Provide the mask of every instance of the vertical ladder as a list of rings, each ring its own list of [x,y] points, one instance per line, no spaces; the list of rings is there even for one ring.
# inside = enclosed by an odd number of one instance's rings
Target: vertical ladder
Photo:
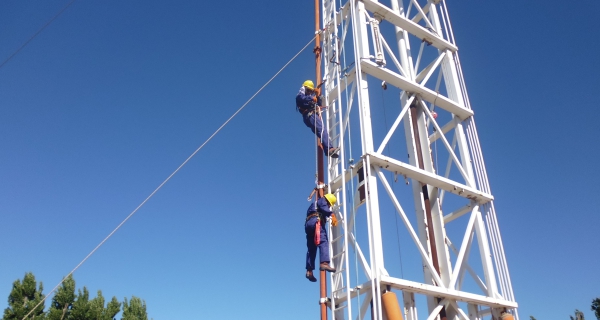
[[[326,124],[333,145],[340,147],[339,158],[329,158],[327,174],[328,181],[345,171],[346,157],[346,152],[343,141],[344,136],[341,91],[335,96],[330,95],[335,85],[340,83],[340,75],[341,71],[340,54],[335,48],[341,47],[337,31],[338,20],[335,0],[323,0],[322,5],[324,33],[323,38],[323,53],[324,69],[323,90],[326,106]],[[330,275],[330,307],[332,311],[332,319],[352,319],[352,307],[349,293],[350,275],[348,265],[348,211],[346,206],[341,204],[347,203],[346,199],[347,195],[345,182],[339,190],[328,190],[338,197],[338,205],[333,208],[338,220],[338,227],[330,226],[329,233],[331,237],[330,246],[331,262],[337,271]],[[347,299],[339,298],[345,295]]]

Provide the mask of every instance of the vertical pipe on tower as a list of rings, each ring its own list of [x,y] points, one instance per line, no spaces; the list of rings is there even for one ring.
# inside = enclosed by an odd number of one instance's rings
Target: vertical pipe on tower
[[[433,226],[433,221],[429,196],[428,187],[426,184],[422,184],[422,193],[427,223],[427,229],[429,237],[430,250],[433,264],[436,272],[441,275],[435,238],[436,237]],[[415,99],[409,110],[413,128],[413,132],[416,143],[415,143],[417,154],[417,162],[420,169],[424,170],[424,161],[420,141],[420,137],[418,127],[417,110],[416,105],[419,101]],[[445,307],[442,307],[439,314],[441,320],[447,320]],[[441,286],[441,283],[436,285]]]
[[[316,79],[317,88],[315,88],[316,95],[320,95],[321,77],[321,49],[320,45],[321,41],[320,28],[320,0],[315,0],[315,31],[316,35],[314,52],[315,56],[316,72]],[[321,320],[327,320],[327,306],[326,302],[327,298],[327,284],[326,271],[320,271],[320,308]],[[323,196],[324,174],[324,164],[322,144],[321,142],[317,150],[318,168],[317,184],[318,191],[316,195],[317,200]],[[317,112],[315,116],[320,116],[320,112]],[[325,125],[323,121],[323,126]]]

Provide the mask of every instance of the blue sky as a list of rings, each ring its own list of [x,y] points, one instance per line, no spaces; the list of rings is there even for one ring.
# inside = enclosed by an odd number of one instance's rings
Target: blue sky
[[[227,1],[206,3],[197,1],[106,1],[77,1],[0,70],[0,296],[8,297],[12,282],[31,270],[49,291],[187,157],[284,64],[313,37],[313,2]],[[600,28],[598,1],[508,1],[499,2],[479,1],[447,1],[464,73],[477,124],[521,318],[566,319],[578,307],[591,320],[590,301],[600,295],[597,219],[599,200],[597,101],[600,40],[595,34]],[[314,179],[314,145],[294,106],[294,97],[302,81],[314,77],[313,56],[308,49],[292,64],[73,275],[79,286],[120,298],[136,295],[147,301],[149,315],[155,319],[270,318],[304,319],[318,316],[318,288],[304,279],[304,244],[303,218]],[[6,1],[0,3],[0,60],[4,60],[69,1]],[[6,308],[6,300],[0,299],[0,308]]]

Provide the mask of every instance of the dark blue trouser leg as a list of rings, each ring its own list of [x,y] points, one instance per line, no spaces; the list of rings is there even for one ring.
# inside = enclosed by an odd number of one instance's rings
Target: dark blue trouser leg
[[[305,223],[305,229],[307,245],[306,264],[306,270],[314,270],[314,262],[316,257],[317,247],[314,243],[315,229],[315,223],[316,219],[312,219]]]
[[[321,233],[321,240],[319,245],[320,259],[320,263],[326,262],[330,262],[329,251],[329,245],[327,237],[326,230],[322,228]]]
[[[310,116],[303,115],[303,120],[306,126],[310,128],[312,132],[317,134],[317,135],[321,140],[324,150],[325,151],[329,150],[332,146],[330,142],[328,134],[327,129],[323,127],[322,119],[316,114],[314,113]]]
[[[320,257],[320,263],[326,262],[330,262],[329,252],[329,248],[328,239],[325,228],[321,228],[321,240],[318,246],[314,244],[315,228],[316,219],[311,219],[305,224],[305,228],[307,244],[306,265],[306,270],[314,270],[315,268],[314,264],[316,256],[317,248],[319,249]]]
[[[306,256],[306,270],[313,270],[315,269],[314,264],[316,256],[317,248],[317,247],[314,243],[314,231],[313,234],[307,234],[307,248],[308,248]]]

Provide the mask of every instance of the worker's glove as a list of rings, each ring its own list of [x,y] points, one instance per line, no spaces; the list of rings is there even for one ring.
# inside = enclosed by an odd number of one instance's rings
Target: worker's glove
[[[313,102],[316,103],[317,103],[318,99],[315,95],[313,98]]]
[[[338,221],[334,213],[333,215],[332,213],[331,218],[331,222],[332,226],[336,227],[338,223]]]

